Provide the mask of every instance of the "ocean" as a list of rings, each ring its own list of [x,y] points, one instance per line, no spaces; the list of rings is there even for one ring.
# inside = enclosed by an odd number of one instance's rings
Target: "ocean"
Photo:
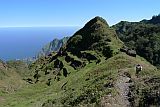
[[[9,27],[7,28],[0,28],[0,59],[4,60],[5,61],[9,60],[24,59],[30,57],[34,57],[40,51],[43,46],[51,41],[55,38],[61,39],[62,38],[66,36],[71,36],[80,28],[78,27]]]

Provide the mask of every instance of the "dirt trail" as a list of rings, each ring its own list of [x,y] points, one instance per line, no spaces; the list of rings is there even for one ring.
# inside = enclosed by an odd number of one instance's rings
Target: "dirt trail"
[[[118,93],[116,96],[112,96],[111,94],[109,95],[105,95],[107,96],[102,97],[101,107],[132,107],[132,102],[130,102],[131,98],[131,87],[135,84],[132,81],[130,76],[128,75],[127,74],[129,69],[122,69],[121,71],[120,69],[118,76],[117,75],[117,80],[115,81],[114,86]]]
[[[115,86],[119,94],[119,99],[122,106],[123,104],[123,107],[131,107],[131,105],[129,101],[130,88],[129,87],[134,83],[130,82],[131,78],[128,77],[123,75],[121,75],[118,77],[118,81],[117,79]]]
[[[0,103],[5,101],[4,97],[0,96]]]

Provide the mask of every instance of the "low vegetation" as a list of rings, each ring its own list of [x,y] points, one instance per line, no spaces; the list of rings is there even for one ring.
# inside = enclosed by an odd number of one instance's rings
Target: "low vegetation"
[[[42,56],[33,63],[28,66],[23,63],[19,61],[16,62],[12,61],[6,63],[7,67],[2,67],[3,69],[1,73],[3,78],[0,81],[4,83],[4,88],[6,84],[9,86],[14,85],[14,90],[5,90],[0,88],[0,107],[87,107],[125,107],[129,106],[138,107],[151,107],[149,106],[157,107],[159,106],[160,88],[160,71],[148,61],[131,50],[131,46],[126,47],[123,43],[118,37],[115,30],[109,27],[107,23],[102,17],[96,17],[90,21],[81,29],[77,32],[68,40],[66,44],[62,46],[58,52],[53,52],[46,56]],[[135,69],[136,64],[140,64],[143,68],[137,75]],[[127,52],[125,49],[127,48]]]
[[[115,28],[119,38],[125,43],[125,45],[132,49],[136,50],[138,55],[139,55],[145,58],[151,63],[156,66],[159,67],[160,61],[160,57],[159,59],[160,53],[160,19],[160,15],[156,16],[153,16],[151,20],[143,20],[140,22],[129,22],[123,21],[113,26],[113,28]]]

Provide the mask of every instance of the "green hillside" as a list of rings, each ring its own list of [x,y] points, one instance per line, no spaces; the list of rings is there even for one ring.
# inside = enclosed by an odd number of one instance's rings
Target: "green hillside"
[[[132,55],[121,51],[125,46],[118,36],[114,28],[111,28],[103,18],[99,17],[95,17],[88,22],[83,28],[78,31],[71,37],[69,39],[66,44],[62,46],[58,52],[53,52],[47,56],[43,56],[33,63],[29,65],[29,69],[23,63],[19,62],[11,62],[13,61],[7,63],[11,70],[6,70],[6,72],[13,70],[17,73],[23,83],[21,87],[15,90],[6,92],[1,90],[0,97],[0,107],[133,107],[159,107],[160,98],[159,100],[160,92],[160,71],[154,66],[144,58],[137,55]],[[138,63],[143,67],[142,71],[136,74],[135,67]]]
[[[73,53],[77,53],[81,51],[89,50],[93,50],[97,52],[100,52],[104,54],[109,51],[112,51],[111,54],[115,54],[117,53],[119,48],[122,47],[123,43],[121,42],[117,36],[117,35],[114,29],[110,28],[106,21],[102,18],[100,17],[96,17],[91,20],[81,29],[74,34],[67,42],[65,49],[62,49]]]
[[[90,106],[90,107],[103,105],[107,107],[107,105],[115,106],[115,104],[118,106],[125,107],[125,101],[120,100],[126,97],[119,94],[126,89],[124,87],[121,91],[117,85],[118,85],[122,77],[127,80],[129,78],[128,82],[122,81],[122,86],[128,83],[131,83],[131,87],[129,89],[132,94],[128,97],[131,99],[130,104],[141,107],[141,105],[145,106],[146,104],[151,105],[157,105],[158,97],[155,92],[158,92],[159,88],[159,77],[159,73],[156,68],[149,63],[144,59],[140,57],[135,58],[127,55],[124,53],[120,53],[112,57],[107,60],[103,57],[101,57],[101,62],[97,65],[94,61],[91,63],[86,65],[85,67],[78,70],[75,70],[71,67],[64,61],[65,65],[69,72],[69,75],[66,77],[63,76],[63,72],[61,70],[59,78],[55,78],[54,74],[43,76],[39,80],[36,84],[28,84],[20,89],[14,92],[10,93],[3,93],[1,97],[5,100],[1,101],[1,107],[41,107],[39,106],[48,107],[71,106]],[[141,64],[144,67],[143,72],[140,73],[138,78],[135,75],[135,68],[134,68],[137,63]],[[49,81],[45,81],[51,78],[49,87],[48,85]],[[152,101],[148,103],[149,97]]]
[[[26,82],[24,81],[25,77],[29,76],[31,73],[31,72],[28,68],[27,64],[24,63],[20,61],[10,61],[6,63],[2,61],[0,63],[0,96],[4,94],[10,93],[14,92],[18,90],[22,87],[26,85]],[[1,103],[1,99],[0,101]]]
[[[160,23],[159,25],[160,20],[160,16],[159,15],[157,16],[153,16],[152,19],[148,20],[143,20],[139,22],[129,22],[123,21],[113,26],[113,28],[115,28],[119,38],[129,47],[135,49],[137,52],[137,54],[145,58],[151,63],[157,66],[159,66],[160,64],[160,57],[159,59],[160,53]]]

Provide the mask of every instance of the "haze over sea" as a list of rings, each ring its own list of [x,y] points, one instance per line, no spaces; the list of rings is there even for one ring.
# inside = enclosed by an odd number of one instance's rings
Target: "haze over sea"
[[[60,39],[64,37],[65,36],[72,36],[79,27],[8,27],[5,28],[0,28],[0,59],[5,60],[5,61],[8,60],[22,59],[30,57],[34,57],[41,49],[43,46],[51,41],[55,38],[59,38]]]

